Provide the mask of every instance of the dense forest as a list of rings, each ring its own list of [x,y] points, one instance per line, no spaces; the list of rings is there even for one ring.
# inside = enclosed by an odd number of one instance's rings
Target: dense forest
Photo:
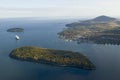
[[[80,53],[76,52],[69,51],[59,50],[50,49],[35,47],[25,46],[27,47],[23,47],[15,49],[10,53],[10,57],[16,59],[26,61],[30,61],[34,62],[47,64],[59,66],[65,66],[78,68],[89,69],[95,69],[95,67],[93,63],[85,56]]]

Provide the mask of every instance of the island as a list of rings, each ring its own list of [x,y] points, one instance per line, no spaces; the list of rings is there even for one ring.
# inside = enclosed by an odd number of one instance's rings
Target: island
[[[91,70],[95,69],[95,65],[85,56],[78,52],[74,52],[70,51],[60,50],[51,49],[36,47],[30,46],[26,46],[24,47],[17,48],[13,50],[12,50],[10,54],[9,55],[11,58],[24,61],[28,61],[33,62],[47,64],[57,66],[71,67],[83,69]]]
[[[23,32],[25,30],[22,28],[11,28],[6,31],[8,32]]]
[[[79,43],[88,42],[100,44],[118,44],[119,46],[120,42],[120,20],[115,18],[110,17],[102,15],[103,16],[99,16],[95,18],[87,20],[75,22],[74,23],[66,24],[66,26],[67,28],[62,31],[58,33],[59,37],[68,41],[77,41]]]

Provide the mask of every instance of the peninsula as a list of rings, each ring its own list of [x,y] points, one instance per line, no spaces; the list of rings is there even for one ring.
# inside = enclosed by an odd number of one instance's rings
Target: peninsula
[[[120,42],[120,20],[118,20],[118,19],[106,16],[102,15],[104,16],[99,16],[93,19],[82,21],[72,23],[68,24],[66,24],[67,29],[63,30],[63,31],[58,33],[59,36],[64,39],[76,41],[79,43],[84,42],[92,42],[100,44],[118,44],[119,46]]]
[[[33,62],[46,64],[58,66],[71,67],[85,69],[91,70],[95,69],[95,65],[85,56],[80,53],[76,52],[61,50],[48,49],[44,48],[35,47],[29,46],[24,46],[26,47],[22,47],[12,50],[12,51],[9,56],[12,58],[17,59],[17,60],[28,61]]]

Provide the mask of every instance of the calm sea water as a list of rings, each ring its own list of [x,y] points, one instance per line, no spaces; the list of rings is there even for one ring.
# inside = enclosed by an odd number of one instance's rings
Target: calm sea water
[[[87,44],[78,44],[75,42],[66,42],[63,40],[58,38],[58,37],[57,33],[63,30],[65,27],[64,25],[68,23],[73,22],[72,20],[16,20],[12,19],[14,20],[1,20],[0,23],[0,80],[120,80],[120,46],[116,45],[107,45]],[[59,67],[42,64],[33,63],[29,62],[15,60],[10,58],[9,55],[12,49],[19,47],[21,47],[22,46],[35,46],[47,48],[59,49],[64,50],[68,50],[80,52],[87,56],[96,66],[97,67],[96,70],[91,71],[73,68],[67,67]],[[13,28],[14,27],[20,27],[25,29],[24,32],[20,33],[13,33],[7,32],[5,31],[9,28]],[[20,36],[21,39],[18,41],[16,41],[14,37],[16,34]]]

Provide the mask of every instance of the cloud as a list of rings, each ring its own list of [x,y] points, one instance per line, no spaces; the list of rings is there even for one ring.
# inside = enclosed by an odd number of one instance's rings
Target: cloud
[[[107,15],[118,16],[120,15],[120,10],[119,12],[120,8],[120,1],[118,0],[50,0],[52,1],[46,0],[43,1],[39,0],[9,0],[10,1],[6,0],[2,0],[4,1],[0,1],[0,17],[49,17],[53,18],[57,17],[61,18],[70,17],[76,17],[74,18],[81,17],[85,17],[92,16],[103,15],[103,14]]]

